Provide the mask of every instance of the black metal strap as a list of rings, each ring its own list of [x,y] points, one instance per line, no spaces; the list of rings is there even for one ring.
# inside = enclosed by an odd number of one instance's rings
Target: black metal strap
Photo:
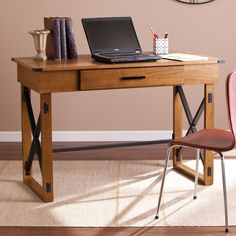
[[[139,146],[148,145],[161,144],[168,143],[172,140],[170,139],[165,139],[167,140],[162,140],[144,141],[131,142],[117,143],[100,145],[86,146],[80,147],[62,148],[53,149],[53,151],[54,153],[63,152],[78,151],[93,150],[111,148],[118,148],[122,147]]]
[[[41,130],[41,115],[40,113],[38,120],[37,125],[34,131],[33,135],[33,139],[31,145],[29,154],[28,159],[26,162],[25,167],[26,171],[26,175],[30,175],[30,171],[32,166],[33,158],[34,160],[35,148],[37,151],[40,166],[40,168],[42,168],[41,163],[41,147],[39,151],[37,146],[37,149],[36,147],[38,142],[39,142],[38,140]]]
[[[36,125],[32,107],[29,93],[27,89],[25,89],[24,92],[24,97],[27,107],[28,114],[31,127],[32,134],[33,138],[31,145],[31,146],[28,159],[26,162],[25,167],[26,171],[26,175],[29,175],[30,173],[35,152],[35,148],[36,150],[40,168],[42,172],[42,165],[41,150],[41,146],[39,141],[39,137],[41,130],[41,112],[39,115],[37,123],[37,127]]]
[[[205,106],[205,98],[203,98],[201,103],[200,104],[196,113],[191,123],[191,126],[197,127],[196,126],[204,110]],[[189,128],[187,132],[188,135],[191,129]]]
[[[192,125],[193,119],[193,117],[188,104],[186,97],[183,90],[182,86],[177,86],[177,92],[179,93],[183,106],[188,122],[190,126],[189,128],[190,128],[192,133],[196,131],[197,130],[195,126]]]
[[[36,149],[40,167],[42,172],[41,144],[40,146],[39,136],[41,132],[41,112],[39,115],[36,127],[33,111],[29,94],[26,88],[24,91],[24,98],[27,105],[27,109],[31,127],[33,138],[28,159],[25,164],[26,174],[30,174],[30,170],[32,166],[35,150]],[[53,149],[53,152],[57,153],[60,152],[77,151],[92,150],[110,148],[128,147],[132,146],[151,145],[155,144],[170,143],[171,139],[165,140],[158,140],[138,142],[128,142],[112,144],[99,145],[79,147],[63,148]],[[197,131],[196,126],[204,110],[205,105],[205,99],[203,99],[193,119],[193,117],[191,112],[185,95],[182,86],[177,86],[177,92],[179,93],[187,119],[189,124],[189,128],[186,134],[193,133]],[[182,150],[179,147],[177,154],[177,156],[181,155]],[[203,160],[203,153],[199,153],[202,160]]]

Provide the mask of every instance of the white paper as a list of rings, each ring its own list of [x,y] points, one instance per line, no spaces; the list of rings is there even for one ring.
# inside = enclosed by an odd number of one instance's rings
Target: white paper
[[[197,55],[190,54],[176,53],[170,53],[172,54],[161,55],[162,58],[165,59],[180,61],[195,61],[208,60],[208,57],[201,56]]]

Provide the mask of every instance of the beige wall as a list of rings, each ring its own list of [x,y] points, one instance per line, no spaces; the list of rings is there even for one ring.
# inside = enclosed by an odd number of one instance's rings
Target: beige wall
[[[235,18],[236,0],[217,0],[210,4],[199,6],[191,6],[177,3],[173,0],[69,0],[42,0],[38,1],[32,0],[2,0],[0,11],[1,32],[0,47],[0,106],[1,110],[0,121],[0,131],[20,131],[20,110],[19,95],[20,87],[16,80],[16,65],[11,61],[11,57],[22,56],[30,56],[35,54],[32,38],[27,32],[33,29],[43,28],[43,16],[69,16],[73,19],[79,54],[89,53],[87,44],[80,20],[84,17],[119,16],[132,16],[143,50],[152,50],[152,37],[149,28],[151,24],[161,35],[169,31],[170,46],[171,50],[180,50],[206,54],[225,59],[226,63],[221,65],[220,80],[216,88],[216,126],[227,128],[227,117],[225,112],[224,83],[226,74],[236,66],[236,41]],[[53,130],[60,130],[169,130],[172,126],[172,87],[165,88],[130,89],[122,90],[74,93],[53,95]],[[194,111],[202,96],[200,87],[185,88]],[[34,94],[34,104],[39,100]]]

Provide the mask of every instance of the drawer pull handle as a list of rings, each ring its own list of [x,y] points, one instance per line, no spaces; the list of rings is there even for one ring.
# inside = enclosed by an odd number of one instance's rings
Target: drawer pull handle
[[[127,77],[122,77],[121,80],[142,80],[146,78],[145,76],[125,76]]]

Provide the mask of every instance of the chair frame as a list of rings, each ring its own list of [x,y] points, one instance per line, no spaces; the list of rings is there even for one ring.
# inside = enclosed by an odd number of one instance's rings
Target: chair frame
[[[161,186],[158,202],[157,210],[156,214],[155,219],[159,219],[159,214],[163,192],[166,174],[167,174],[167,170],[171,153],[174,148],[179,147],[186,147],[191,148],[190,146],[178,145],[169,144],[166,156],[165,164],[164,169]],[[229,232],[228,217],[228,209],[227,194],[226,181],[225,172],[225,168],[224,155],[220,152],[216,152],[220,155],[221,161],[222,175],[223,191],[224,203],[225,223],[225,232]],[[197,153],[196,156],[196,164],[195,177],[194,190],[193,199],[197,199],[197,193],[198,177],[199,171],[198,173],[199,162],[199,158],[201,149],[195,148]]]

